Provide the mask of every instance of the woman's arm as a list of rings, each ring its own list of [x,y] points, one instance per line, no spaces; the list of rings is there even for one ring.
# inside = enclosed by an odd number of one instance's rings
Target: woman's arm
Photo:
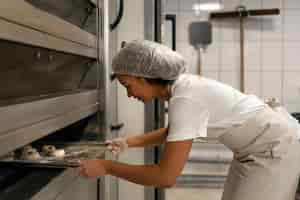
[[[105,172],[111,175],[122,178],[135,183],[138,184],[150,186],[165,187],[173,186],[176,182],[176,178],[180,175],[183,168],[188,158],[189,153],[192,145],[192,140],[184,140],[186,141],[171,142],[167,142],[165,146],[162,158],[159,164],[155,165],[140,165],[142,166],[134,165],[130,165],[112,161],[105,161],[100,164],[104,166]]]
[[[165,143],[166,138],[168,133],[168,128],[162,128],[149,132],[142,134],[144,135],[133,136],[126,138],[126,141],[128,145],[128,147],[142,147],[154,145],[159,145]]]

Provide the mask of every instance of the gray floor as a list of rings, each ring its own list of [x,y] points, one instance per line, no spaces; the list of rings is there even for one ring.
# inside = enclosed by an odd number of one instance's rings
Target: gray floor
[[[174,187],[176,188],[171,188],[166,190],[165,195],[166,193],[166,200],[181,200],[185,199],[192,200],[220,200],[221,198],[222,193],[223,189],[202,188],[180,188]]]

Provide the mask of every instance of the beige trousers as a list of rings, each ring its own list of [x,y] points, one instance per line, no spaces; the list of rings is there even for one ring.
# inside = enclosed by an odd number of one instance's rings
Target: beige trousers
[[[300,145],[296,137],[296,132],[289,127],[287,121],[277,113],[270,108],[262,111],[254,118],[247,121],[243,125],[233,128],[219,138],[220,141],[234,152],[234,156],[225,185],[222,200],[294,200],[300,171]]]

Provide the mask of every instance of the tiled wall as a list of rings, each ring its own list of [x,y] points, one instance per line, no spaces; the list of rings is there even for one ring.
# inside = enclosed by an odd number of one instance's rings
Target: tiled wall
[[[277,97],[287,107],[290,112],[300,112],[300,0],[219,0],[224,6],[225,10],[234,10],[236,6],[241,4],[245,6],[249,9],[274,8],[280,8],[281,14],[278,16],[249,17],[245,24],[245,87],[246,93],[252,93],[262,98]],[[213,43],[209,46],[203,56],[202,63],[203,75],[224,82],[233,86],[239,89],[239,24],[238,20],[224,20],[222,21],[213,21]],[[190,72],[195,73],[197,64],[197,52],[188,42],[188,35],[187,28],[189,23],[200,19],[195,16],[192,7],[194,3],[213,1],[211,0],[166,0],[166,13],[175,13],[177,16],[177,49],[187,60],[190,65]],[[170,45],[171,30],[169,22],[166,25],[166,43]]]

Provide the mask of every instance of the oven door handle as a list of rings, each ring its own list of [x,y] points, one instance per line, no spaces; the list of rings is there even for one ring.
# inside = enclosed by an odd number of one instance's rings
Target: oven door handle
[[[172,48],[175,52],[176,48],[176,15],[174,14],[166,14],[165,18],[167,22],[168,21],[171,21],[172,25]]]
[[[111,128],[111,131],[119,131],[124,127],[124,123],[115,123],[117,124],[112,124],[110,128]]]
[[[124,12],[124,0],[120,0],[119,3],[120,1],[119,5],[119,9],[118,14],[115,20],[111,25],[110,23],[110,31],[112,31],[117,27],[121,20],[123,16]]]

